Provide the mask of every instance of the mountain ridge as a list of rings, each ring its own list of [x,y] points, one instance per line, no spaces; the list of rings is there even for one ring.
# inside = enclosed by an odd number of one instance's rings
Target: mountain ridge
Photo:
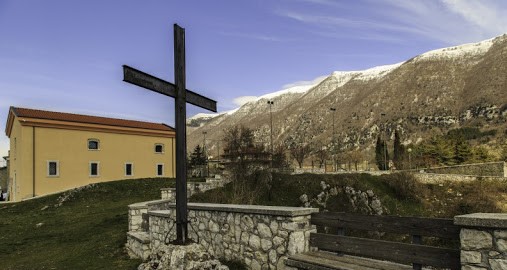
[[[290,92],[272,96],[273,132],[275,144],[282,143],[286,145],[311,142],[329,146],[331,142],[333,114],[329,108],[336,108],[335,117],[335,130],[343,149],[362,147],[370,150],[377,135],[382,131],[388,133],[391,137],[396,128],[404,135],[404,144],[420,141],[429,135],[428,130],[432,130],[432,134],[469,124],[475,119],[480,119],[481,125],[487,128],[504,126],[507,115],[507,80],[504,75],[507,71],[507,36],[503,35],[488,40],[429,51],[400,63],[375,67],[360,71],[335,71],[315,85],[302,92]],[[189,147],[201,142],[202,131],[206,131],[210,149],[216,147],[215,141],[223,136],[223,130],[235,125],[242,124],[255,130],[258,141],[269,146],[270,122],[269,108],[266,99],[260,98],[246,103],[231,113],[224,113],[199,121],[194,118],[189,120]]]

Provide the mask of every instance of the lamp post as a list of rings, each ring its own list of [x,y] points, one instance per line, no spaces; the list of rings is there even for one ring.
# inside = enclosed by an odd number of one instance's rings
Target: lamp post
[[[408,151],[409,159],[409,170],[411,170],[411,155],[412,149],[410,148],[408,148],[407,153]]]
[[[207,177],[209,177],[209,166],[208,157],[206,151],[206,136],[207,132],[205,131],[202,132],[203,136],[203,152],[206,159],[207,169]]]
[[[271,167],[273,167],[273,127],[272,110],[272,106],[274,103],[275,102],[270,100],[266,102],[269,104],[270,116],[270,143],[271,153],[270,151],[271,157]]]
[[[335,151],[336,153],[336,148],[335,131],[335,116],[336,108],[332,107],[330,109],[333,113],[332,131],[332,135],[333,155],[333,161],[334,171],[338,170],[337,169],[336,158]]]

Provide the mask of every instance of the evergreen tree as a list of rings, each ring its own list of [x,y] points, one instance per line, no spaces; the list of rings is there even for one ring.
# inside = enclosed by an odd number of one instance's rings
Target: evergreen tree
[[[190,166],[193,167],[200,165],[206,165],[207,163],[207,159],[204,153],[202,147],[201,149],[200,145],[197,145],[194,149],[190,156]]]
[[[388,170],[388,162],[389,158],[388,156],[386,143],[383,139],[382,141],[380,134],[379,134],[377,139],[375,151],[375,159],[379,170]]]
[[[468,161],[473,155],[472,150],[468,142],[462,136],[458,136],[460,137],[457,137],[454,143],[455,143],[454,159],[456,163],[457,164],[461,164]]]
[[[395,133],[394,143],[393,150],[393,161],[396,167],[401,169],[404,166],[402,165],[405,153],[405,151],[404,147],[401,143],[401,142],[398,130],[396,130]]]

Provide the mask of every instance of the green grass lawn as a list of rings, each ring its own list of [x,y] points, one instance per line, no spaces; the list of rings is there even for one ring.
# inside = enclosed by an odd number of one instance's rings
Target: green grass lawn
[[[142,261],[130,259],[125,252],[126,234],[128,227],[128,205],[133,203],[151,200],[160,199],[160,188],[174,187],[174,179],[139,179],[118,181],[98,184],[90,188],[77,192],[60,206],[56,207],[60,194],[12,204],[0,204],[0,269],[135,269]]]

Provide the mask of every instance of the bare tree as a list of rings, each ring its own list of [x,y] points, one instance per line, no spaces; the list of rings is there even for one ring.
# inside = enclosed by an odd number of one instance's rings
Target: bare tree
[[[358,164],[364,160],[364,157],[362,153],[358,150],[352,150],[354,151],[349,151],[347,154],[347,156],[349,163],[354,163],[355,169],[357,172],[358,168]]]
[[[239,203],[252,202],[256,194],[252,189],[252,185],[251,181],[259,183],[270,183],[264,175],[260,173],[263,167],[267,167],[270,162],[269,155],[262,147],[254,142],[254,135],[251,129],[241,126],[234,126],[224,131],[224,140],[225,144],[223,157],[228,160],[226,168],[230,173],[233,181],[232,185],[233,189],[232,200],[235,203]],[[255,186],[260,188],[260,185]]]
[[[302,168],[303,163],[306,157],[308,157],[310,153],[311,149],[309,145],[305,143],[301,144],[295,144],[291,146],[290,151],[291,156],[295,159],[298,164],[299,168]]]
[[[325,149],[322,145],[315,150],[315,156],[319,164],[319,168],[322,168],[324,165],[326,161],[329,157],[329,154],[327,149]]]

